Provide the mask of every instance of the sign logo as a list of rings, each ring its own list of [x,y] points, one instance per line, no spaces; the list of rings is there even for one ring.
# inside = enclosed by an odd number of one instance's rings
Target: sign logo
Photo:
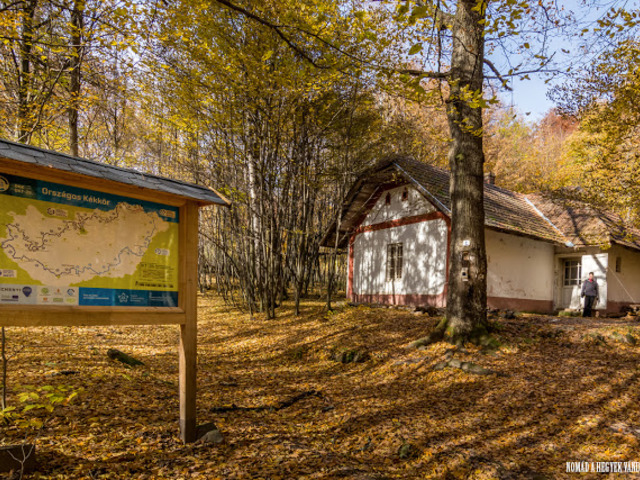
[[[24,286],[22,290],[23,294],[27,297],[29,297],[32,292],[32,288],[28,286]]]
[[[0,192],[3,192],[8,190],[10,185],[9,181],[4,177],[2,176],[0,176]]]
[[[122,292],[118,297],[120,302],[123,303],[127,303],[129,298],[129,297],[126,293]]]

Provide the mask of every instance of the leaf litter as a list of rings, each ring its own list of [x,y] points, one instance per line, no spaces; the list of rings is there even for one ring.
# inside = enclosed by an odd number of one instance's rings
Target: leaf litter
[[[9,364],[9,404],[15,403],[22,387],[58,384],[85,389],[76,401],[54,412],[37,438],[39,471],[29,477],[44,479],[339,479],[536,479],[575,478],[564,466],[570,461],[640,461],[640,381],[639,346],[614,340],[630,334],[640,339],[640,323],[619,321],[593,322],[528,315],[496,321],[494,334],[501,347],[490,353],[469,345],[452,353],[461,362],[471,362],[500,375],[474,375],[457,368],[433,368],[452,355],[451,345],[440,343],[421,349],[409,348],[412,341],[427,334],[439,320],[400,309],[345,307],[327,315],[321,302],[306,301],[298,318],[286,303],[275,320],[251,319],[211,296],[200,298],[198,341],[198,423],[214,422],[224,436],[224,443],[182,445],[178,433],[178,326],[54,327],[8,328],[9,348],[16,351]],[[108,348],[117,348],[145,363],[131,369],[106,357]],[[367,361],[348,363],[336,362],[334,352],[344,350],[367,351]],[[24,431],[4,426],[0,438],[4,445],[24,441]],[[591,340],[597,333],[607,342]],[[580,478],[595,478],[595,474],[582,474]]]

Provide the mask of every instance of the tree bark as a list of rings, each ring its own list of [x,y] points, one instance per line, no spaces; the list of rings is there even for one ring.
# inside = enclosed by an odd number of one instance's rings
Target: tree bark
[[[18,141],[25,143],[30,143],[32,131],[32,123],[31,100],[33,84],[32,66],[33,62],[33,56],[34,26],[35,16],[38,0],[31,0],[24,3],[22,15],[22,29],[20,41],[20,66],[18,90],[18,104],[17,137]]]
[[[451,224],[447,305],[447,333],[454,342],[476,339],[486,333],[486,255],[484,233],[483,176],[482,98],[484,47],[484,23],[486,2],[479,3],[475,0],[459,0],[453,26],[453,43],[450,92],[447,102],[447,114],[452,142],[449,153],[450,170]]]
[[[81,65],[83,52],[82,51],[82,38],[84,18],[84,0],[78,0],[74,2],[71,14],[71,29],[70,40],[71,46],[70,69],[70,77],[69,90],[70,96],[68,112],[69,128],[69,144],[71,156],[79,156],[78,137],[79,102],[81,90]]]

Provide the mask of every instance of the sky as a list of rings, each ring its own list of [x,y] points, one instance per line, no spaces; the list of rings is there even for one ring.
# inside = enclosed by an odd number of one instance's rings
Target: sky
[[[547,97],[548,90],[554,85],[560,84],[568,78],[564,75],[560,74],[551,75],[551,81],[546,83],[550,76],[532,74],[530,80],[514,79],[510,82],[511,91],[503,91],[499,95],[504,104],[515,108],[527,119],[532,122],[542,119],[547,112],[556,105]],[[551,39],[549,52],[555,52],[555,60],[565,68],[570,64],[573,70],[578,70],[595,58],[596,54],[603,47],[593,48],[582,48],[584,43],[593,42],[587,37],[580,37],[574,34]],[[572,12],[580,26],[579,29],[586,28],[594,28],[596,20],[601,17],[612,6],[625,6],[629,8],[638,7],[638,0],[619,1],[615,0],[608,1],[604,0],[600,8],[585,8],[581,0],[558,0],[558,6]],[[563,53],[562,49],[569,50],[568,54]],[[500,59],[496,58],[499,64]]]
[[[548,111],[554,108],[554,103],[546,97],[550,85],[545,83],[544,78],[535,76],[528,80],[516,80],[511,83],[512,92],[503,92],[500,96],[505,105],[514,107],[529,120],[533,122],[541,120]]]

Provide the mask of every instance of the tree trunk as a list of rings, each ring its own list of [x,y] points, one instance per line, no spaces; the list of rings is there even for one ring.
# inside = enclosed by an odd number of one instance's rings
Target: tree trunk
[[[74,2],[71,14],[71,29],[70,40],[71,46],[70,69],[70,77],[69,90],[70,96],[68,112],[69,130],[69,144],[71,156],[79,156],[78,140],[79,136],[78,131],[79,104],[81,85],[82,41],[84,0],[78,0]]]
[[[484,235],[483,175],[482,101],[484,46],[484,23],[486,3],[478,4],[477,0],[459,0],[453,26],[453,43],[450,94],[447,100],[447,115],[452,141],[449,154],[451,174],[450,188],[451,202],[451,225],[447,306],[447,333],[454,342],[476,339],[486,333],[486,255]]]
[[[35,13],[36,12],[37,0],[31,0],[24,3],[22,17],[22,31],[20,41],[20,66],[18,92],[17,141],[24,143],[30,143],[31,139],[33,123],[32,121],[31,102],[33,83],[32,69]]]

